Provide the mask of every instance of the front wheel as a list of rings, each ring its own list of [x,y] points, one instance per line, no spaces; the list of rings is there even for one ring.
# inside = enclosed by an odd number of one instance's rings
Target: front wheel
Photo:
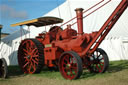
[[[69,52],[64,52],[61,56],[59,63],[59,69],[61,73],[62,76],[66,79],[72,80],[75,79],[79,78],[81,75],[83,70],[82,65],[82,61],[79,55],[73,51],[67,51]]]

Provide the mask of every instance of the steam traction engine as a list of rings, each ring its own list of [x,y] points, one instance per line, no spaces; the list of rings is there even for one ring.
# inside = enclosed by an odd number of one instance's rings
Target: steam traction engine
[[[29,73],[31,74],[40,72],[42,67],[44,66],[51,67],[59,67],[59,70],[64,78],[66,79],[70,79],[70,80],[79,78],[81,76],[83,69],[84,68],[88,69],[91,72],[100,73],[104,73],[107,69],[109,65],[109,62],[108,57],[105,51],[98,47],[103,40],[112,28],[116,22],[128,6],[128,0],[122,0],[115,10],[101,28],[98,32],[94,32],[89,34],[83,32],[83,10],[82,8],[78,8],[75,10],[77,15],[76,18],[77,18],[78,34],[76,30],[72,29],[70,24],[66,26],[68,27],[67,28],[63,30],[60,26],[54,26],[50,28],[49,32],[42,33],[34,39],[30,39],[30,38],[23,40],[22,41],[19,47],[18,54],[18,59],[19,65],[24,73]],[[54,17],[43,17],[29,21],[22,22],[20,23],[12,24],[12,26],[23,25],[29,25],[27,26],[33,25],[37,27],[42,26],[44,26],[52,24],[60,23],[64,20]]]

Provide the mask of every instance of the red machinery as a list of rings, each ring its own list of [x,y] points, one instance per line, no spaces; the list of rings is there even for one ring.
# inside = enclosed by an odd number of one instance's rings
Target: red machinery
[[[109,63],[108,57],[105,51],[99,48],[98,47],[103,40],[112,28],[122,14],[124,12],[128,5],[128,0],[122,0],[115,10],[104,24],[99,31],[88,34],[83,32],[83,10],[82,8],[78,8],[74,11],[76,11],[77,18],[78,32],[78,34],[76,30],[72,29],[70,23],[69,26],[68,24],[66,29],[62,30],[60,26],[54,26],[50,28],[49,32],[42,33],[34,39],[30,39],[30,38],[23,40],[22,41],[19,47],[18,54],[18,61],[20,66],[24,73],[31,73],[31,74],[40,72],[42,67],[44,66],[51,67],[59,67],[59,69],[62,75],[65,79],[70,79],[70,80],[79,78],[82,74],[83,68],[87,68],[90,72],[103,73],[108,69]],[[40,26],[44,26],[48,25],[62,22],[62,19],[57,18],[53,17],[42,17],[44,18],[40,18],[25,22],[14,24],[11,26],[22,25],[33,25],[38,27]]]

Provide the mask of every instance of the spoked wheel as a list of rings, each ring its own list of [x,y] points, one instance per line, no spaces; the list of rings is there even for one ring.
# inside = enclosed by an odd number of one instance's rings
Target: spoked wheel
[[[95,52],[94,52],[90,58],[87,58],[88,62],[89,62],[87,68],[88,66],[87,70],[88,68],[90,72],[100,73],[104,73],[107,69],[109,65],[109,60],[107,55],[105,51],[100,48],[97,48]]]
[[[44,50],[43,46],[38,40],[34,39],[26,39],[22,41],[19,47],[18,52],[18,61],[19,65],[24,73],[28,73],[31,74],[40,72],[42,67],[44,64],[44,55],[43,48]]]
[[[1,59],[0,60],[0,78],[6,78],[8,73],[6,60],[3,58]]]
[[[65,79],[67,79],[71,80],[79,78],[81,75],[83,70],[82,65],[82,61],[79,55],[73,51],[67,51],[69,52],[64,52],[61,57],[59,63],[59,69],[62,75]]]

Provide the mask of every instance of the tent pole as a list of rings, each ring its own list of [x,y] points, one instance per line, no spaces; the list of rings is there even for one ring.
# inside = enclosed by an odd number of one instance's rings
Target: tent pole
[[[21,42],[22,40],[22,25],[20,25],[21,37]]]
[[[0,26],[0,44],[1,42],[1,33],[2,35],[1,31],[3,26],[1,24]]]

